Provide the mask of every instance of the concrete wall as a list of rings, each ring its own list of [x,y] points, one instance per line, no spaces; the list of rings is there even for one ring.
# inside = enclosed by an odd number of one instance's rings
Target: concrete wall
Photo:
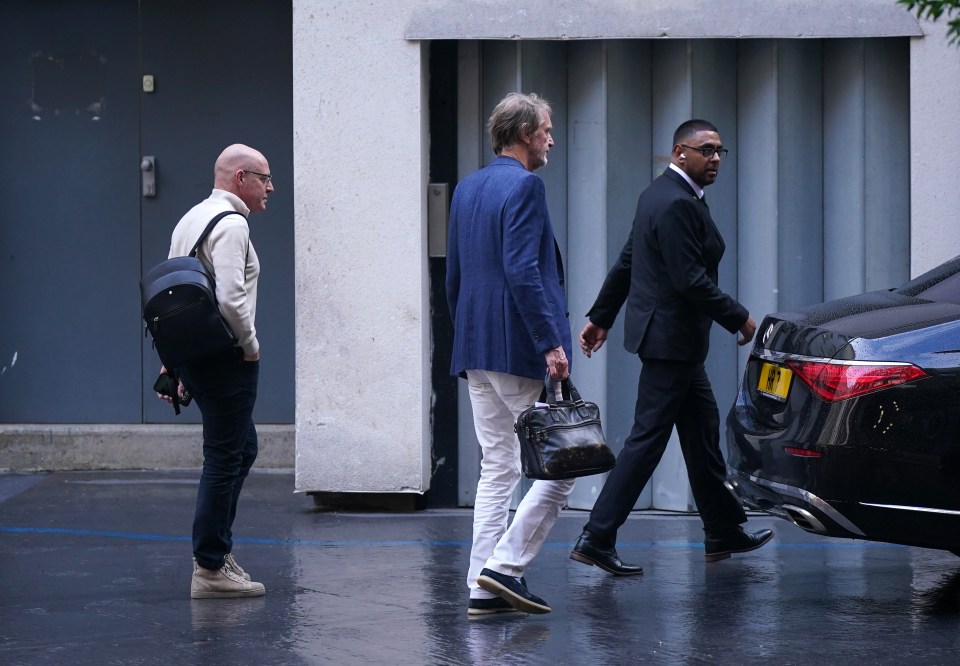
[[[37,471],[201,468],[202,464],[202,425],[142,424],[123,425],[101,424],[88,425],[20,424],[0,424],[0,472],[10,471],[20,473]],[[257,468],[292,469],[294,462],[294,428],[289,425],[269,425],[257,424],[259,453],[256,462]]]
[[[925,37],[911,39],[911,219],[911,272],[916,276],[960,253],[960,178],[956,166],[956,153],[960,148],[960,45],[948,46],[946,34],[946,23],[941,19],[939,23],[922,22]]]
[[[424,60],[420,43],[404,40],[402,26],[414,2],[293,1],[296,306],[296,490],[301,491],[373,492],[422,492],[429,488],[429,343],[429,324],[425,218],[427,150]]]
[[[412,39],[552,39],[560,40],[660,38],[675,39],[732,38],[781,38],[785,39],[899,36],[917,33],[916,22],[895,0],[726,0],[567,0],[534,1],[502,0],[433,0],[420,3],[407,28],[407,36]]]

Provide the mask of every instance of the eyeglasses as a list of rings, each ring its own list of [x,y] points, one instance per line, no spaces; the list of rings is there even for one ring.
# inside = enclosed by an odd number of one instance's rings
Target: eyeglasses
[[[269,185],[272,181],[272,174],[266,174],[260,173],[250,170],[242,170],[245,172],[259,177],[264,185]]]
[[[721,159],[725,158],[729,152],[727,148],[708,146],[695,147],[684,144],[678,144],[685,148],[697,151],[706,159],[711,159],[715,153]]]

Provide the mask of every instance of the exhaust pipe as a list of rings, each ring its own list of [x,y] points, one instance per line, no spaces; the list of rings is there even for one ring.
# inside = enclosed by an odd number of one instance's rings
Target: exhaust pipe
[[[827,531],[825,527],[815,516],[805,509],[792,505],[784,504],[783,508],[791,522],[792,522],[800,528],[808,532],[825,535]]]

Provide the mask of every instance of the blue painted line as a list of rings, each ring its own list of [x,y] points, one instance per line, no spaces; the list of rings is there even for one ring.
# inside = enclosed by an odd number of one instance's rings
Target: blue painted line
[[[470,546],[472,542],[402,540],[348,541],[291,540],[239,537],[232,540],[237,543],[246,543],[288,546],[351,547],[392,547],[429,546],[452,547]],[[154,541],[191,541],[191,537],[187,536],[132,533],[98,530],[0,526],[0,532],[13,533],[48,534],[71,536],[85,536]]]
[[[0,532],[17,533],[50,534],[77,536],[92,536],[141,540],[162,541],[190,541],[191,537],[183,536],[169,536],[94,530],[51,528],[15,527],[0,526]]]
[[[341,548],[375,547],[380,548],[409,547],[461,547],[468,548],[473,544],[469,541],[429,541],[407,540],[339,541],[237,537],[234,542],[266,545]],[[0,533],[23,534],[46,534],[70,536],[85,536],[150,541],[190,542],[192,537],[187,536],[146,534],[98,530],[0,526]],[[864,541],[826,541],[821,543],[791,543],[773,542],[766,548],[809,549],[901,548],[906,546],[885,543]],[[702,542],[622,542],[617,544],[618,550],[637,549],[665,549],[688,548],[703,549]],[[571,548],[571,542],[546,542],[543,547],[567,549]]]

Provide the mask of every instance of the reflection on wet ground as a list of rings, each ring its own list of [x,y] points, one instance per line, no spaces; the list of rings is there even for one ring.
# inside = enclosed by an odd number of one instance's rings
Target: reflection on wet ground
[[[317,513],[310,498],[293,494],[292,474],[254,473],[248,482],[235,531],[237,559],[268,588],[265,598],[190,601],[190,539],[196,472],[76,472],[28,476],[0,474],[0,664],[492,664],[763,663],[792,664],[849,663],[956,663],[960,655],[960,558],[944,552],[816,537],[782,521],[752,515],[749,528],[773,527],[778,534],[771,544],[756,552],[709,565],[703,561],[701,522],[694,516],[636,513],[623,528],[618,547],[623,558],[644,564],[643,577],[617,579],[567,558],[587,515],[566,510],[527,576],[529,587],[553,605],[551,615],[467,618],[464,581],[473,517],[469,510],[427,511],[410,514]]]

